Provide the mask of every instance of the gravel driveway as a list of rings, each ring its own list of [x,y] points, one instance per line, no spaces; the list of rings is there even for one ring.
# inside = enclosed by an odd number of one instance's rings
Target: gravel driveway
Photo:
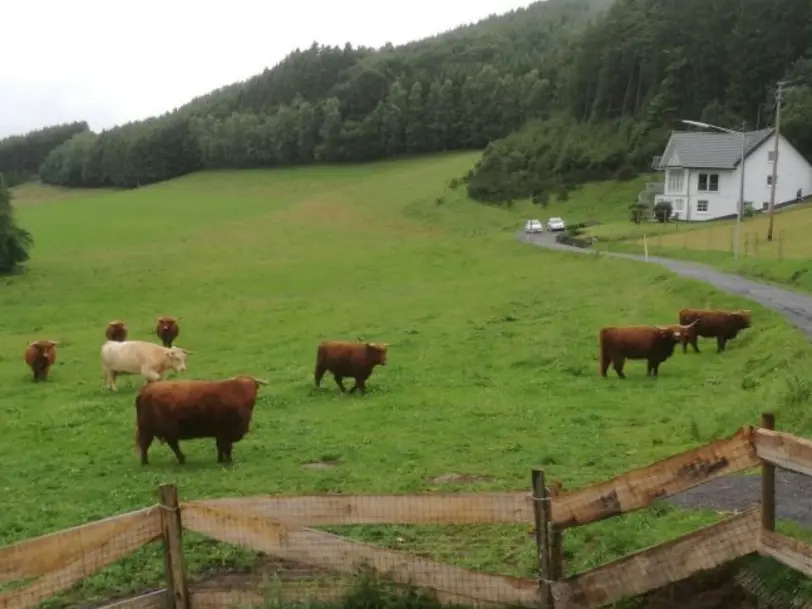
[[[707,282],[719,290],[742,296],[783,314],[788,321],[812,340],[812,297],[756,282],[739,276],[722,272],[701,264],[657,257],[649,256],[648,263],[660,265],[682,276]],[[760,476],[730,475],[707,483],[669,498],[669,503],[686,508],[708,508],[724,511],[739,511],[760,503]],[[776,476],[776,513],[778,519],[788,519],[806,526],[812,526],[812,478],[777,468]],[[529,235],[522,232],[517,237],[520,241],[550,249],[587,255],[595,255],[595,251],[556,243],[554,233],[545,232],[541,234]],[[611,252],[601,252],[600,256],[608,256],[646,262],[642,255]]]

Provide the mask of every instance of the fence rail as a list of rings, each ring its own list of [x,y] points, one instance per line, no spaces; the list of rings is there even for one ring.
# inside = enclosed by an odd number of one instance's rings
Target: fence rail
[[[264,596],[256,589],[237,588],[216,582],[188,584],[183,556],[182,531],[186,530],[339,576],[351,575],[361,563],[390,575],[394,581],[431,590],[441,602],[478,606],[531,605],[559,609],[592,609],[629,597],[638,596],[753,553],[768,556],[812,578],[812,546],[775,532],[775,466],[812,476],[812,441],[774,430],[772,415],[764,415],[760,427],[744,426],[731,436],[578,490],[566,491],[546,487],[542,470],[534,470],[532,492],[343,496],[267,496],[180,501],[175,485],[161,485],[156,505],[0,548],[0,585],[36,577],[35,582],[0,593],[0,609],[29,609],[145,545],[160,539],[164,549],[164,589],[107,605],[106,609],[147,609],[170,606],[179,609],[220,609],[261,604]],[[565,530],[641,509],[656,500],[688,490],[707,481],[762,465],[762,505],[682,536],[580,573],[565,576],[561,547]],[[482,524],[534,523],[537,542],[538,576],[534,579],[484,573],[353,540],[310,528],[329,525]],[[333,600],[342,592],[338,585],[311,586],[302,581],[279,581],[276,590],[288,599]]]

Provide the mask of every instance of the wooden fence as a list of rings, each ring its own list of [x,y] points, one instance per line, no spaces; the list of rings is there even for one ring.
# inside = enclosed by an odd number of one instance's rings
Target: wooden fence
[[[158,541],[163,544],[166,588],[109,605],[105,609],[142,609],[170,607],[177,609],[219,609],[260,604],[264,599],[258,590],[187,583],[181,534],[185,530],[334,574],[352,574],[362,562],[391,576],[396,582],[409,583],[432,590],[441,601],[477,606],[532,605],[554,609],[589,609],[654,590],[752,553],[767,556],[812,577],[812,547],[775,532],[775,465],[812,476],[812,442],[774,430],[773,416],[765,414],[760,427],[744,426],[734,435],[578,490],[564,492],[559,488],[547,488],[542,470],[533,470],[532,492],[359,496],[330,495],[297,497],[267,496],[179,502],[175,485],[161,485],[157,505],[0,548],[0,585],[35,577],[35,581],[0,593],[0,609],[29,609],[148,543]],[[561,548],[564,530],[644,508],[655,500],[671,496],[714,479],[760,465],[762,469],[762,502],[760,506],[672,540],[587,571],[565,576]],[[430,524],[481,524],[486,523],[534,523],[538,556],[538,578],[526,579],[482,573],[340,537],[310,527],[331,525]],[[317,598],[323,600],[337,597],[341,588],[311,589],[283,581],[278,589],[287,599]]]

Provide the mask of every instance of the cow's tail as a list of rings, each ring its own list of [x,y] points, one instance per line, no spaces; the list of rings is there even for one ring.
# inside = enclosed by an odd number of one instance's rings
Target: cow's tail
[[[603,375],[608,368],[610,361],[610,356],[606,338],[606,333],[605,329],[602,329],[599,334],[599,374]]]

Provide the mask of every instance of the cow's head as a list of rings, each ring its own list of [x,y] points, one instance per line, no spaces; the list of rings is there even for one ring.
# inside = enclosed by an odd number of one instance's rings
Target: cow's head
[[[178,347],[172,347],[167,349],[167,357],[171,368],[178,373],[182,372],[186,370],[186,356],[194,352]]]
[[[387,357],[388,345],[381,343],[374,343],[370,342],[366,344],[367,353],[370,360],[373,365],[378,365],[385,366],[387,362]]]
[[[34,348],[36,352],[38,357],[47,357],[53,354],[54,348],[58,343],[58,341],[44,339],[38,340],[29,344]]]
[[[663,341],[675,344],[681,341],[683,333],[683,326],[675,325],[673,326],[653,326],[658,332],[659,338]]]
[[[157,328],[159,332],[171,331],[176,324],[178,319],[170,316],[164,316],[157,318]]]
[[[751,310],[738,310],[731,313],[731,315],[735,321],[737,328],[742,329],[751,327]]]
[[[127,328],[124,322],[120,320],[113,320],[108,323],[105,334],[107,339],[110,340],[121,342],[125,341],[127,336]]]

